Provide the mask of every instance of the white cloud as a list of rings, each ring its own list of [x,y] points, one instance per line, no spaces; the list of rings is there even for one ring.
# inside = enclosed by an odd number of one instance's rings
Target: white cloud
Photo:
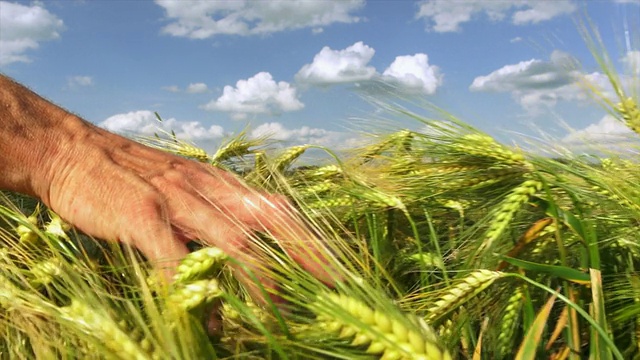
[[[352,133],[332,131],[324,129],[305,126],[295,129],[289,129],[279,122],[271,122],[261,124],[252,130],[250,134],[251,138],[267,137],[271,139],[283,141],[290,145],[300,145],[304,144],[313,145],[324,146],[334,150],[348,149],[358,144],[360,140],[356,135]]]
[[[164,8],[167,18],[174,21],[163,28],[162,32],[175,36],[202,39],[223,34],[247,35],[266,34],[293,29],[310,28],[317,32],[319,28],[335,23],[351,23],[360,21],[360,18],[350,14],[364,6],[364,0],[345,0],[341,1],[331,0],[298,1],[280,0],[212,1],[208,0],[192,1],[186,4],[181,0],[156,0],[156,4]]]
[[[368,66],[375,53],[374,49],[360,41],[342,50],[334,50],[326,46],[318,53],[314,57],[312,62],[303,66],[294,77],[298,83],[319,86],[326,86],[351,83],[356,85],[367,91],[376,90],[390,86],[396,91],[412,94],[433,94],[442,83],[442,76],[438,67],[429,64],[427,54],[421,53],[396,57],[381,75],[373,66]]]
[[[140,110],[126,113],[118,114],[111,116],[99,124],[99,126],[116,133],[130,134],[148,136],[165,131],[174,131],[179,139],[194,141],[198,140],[203,141],[220,138],[225,134],[222,127],[214,125],[207,127],[199,122],[193,121],[179,121],[173,118],[165,119],[161,122],[157,120],[154,112],[147,110]]]
[[[208,88],[206,84],[202,83],[192,83],[187,86],[186,91],[188,93],[203,93],[208,91]]]
[[[204,83],[191,83],[183,90],[181,90],[180,87],[176,86],[177,85],[164,86],[160,89],[167,91],[175,93],[184,92],[191,94],[204,93],[209,91],[208,86]]]
[[[181,91],[180,90],[179,87],[175,85],[170,85],[172,86],[166,86],[162,87],[163,90],[176,93]]]
[[[519,37],[515,37],[511,39],[510,38],[510,43],[517,43],[522,41],[523,40],[522,38],[518,36]]]
[[[442,84],[442,77],[437,66],[428,64],[428,55],[421,53],[413,55],[398,56],[394,61],[382,74],[382,80],[388,83],[399,85],[401,89],[411,92],[415,92],[430,95],[435,93],[437,88]]]
[[[507,65],[487,75],[476,77],[470,86],[470,91],[499,92],[510,92],[516,101],[529,110],[535,110],[541,106],[554,106],[558,101],[583,100],[587,98],[584,88],[577,83],[582,78],[599,83],[603,80],[598,78],[598,73],[585,75],[576,70],[576,61],[568,54],[555,50],[551,55],[550,61],[545,61],[533,59],[515,64]]]
[[[67,83],[70,88],[83,87],[91,86],[94,84],[93,79],[91,76],[72,76],[74,77],[69,77]]]
[[[545,1],[534,0],[526,2],[524,6],[528,8],[515,12],[512,17],[512,22],[517,25],[533,24],[549,20],[555,17],[572,13],[577,9],[577,5],[572,1],[557,0],[555,1]]]
[[[223,94],[217,99],[210,102],[202,106],[203,109],[213,111],[231,112],[236,119],[244,119],[249,114],[266,114],[275,115],[285,112],[297,111],[303,108],[304,104],[298,100],[298,95],[296,89],[286,82],[282,81],[276,83],[269,72],[261,72],[246,80],[239,80],[235,87],[229,86],[225,86],[223,90]]]
[[[640,51],[628,51],[626,55],[620,61],[625,65],[625,69],[629,75],[636,76],[640,76]]]
[[[367,65],[375,53],[374,49],[366,45],[362,42],[358,42],[342,50],[334,50],[326,46],[315,56],[312,63],[304,65],[298,72],[295,77],[296,81],[316,85],[328,85],[369,80],[376,74],[375,68]]]
[[[606,114],[598,123],[592,124],[583,129],[571,133],[562,139],[563,142],[568,143],[595,142],[599,143],[623,140],[628,139],[636,133],[631,130],[620,120],[610,114]]]
[[[29,62],[30,58],[25,53],[29,50],[38,49],[40,41],[41,42],[60,38],[60,32],[64,30],[64,24],[62,20],[42,7],[38,2],[30,6],[4,1],[0,1],[0,66],[6,65],[15,62]]]
[[[572,132],[563,138],[558,145],[560,145],[574,153],[602,154],[609,157],[611,153],[636,156],[640,150],[640,138],[621,121],[610,114],[606,114],[599,122],[590,125],[583,129]]]
[[[471,21],[475,17],[482,14],[492,21],[502,21],[510,15],[512,24],[521,25],[549,20],[555,17],[574,12],[577,8],[575,2],[570,0],[541,1],[531,0],[520,0],[498,1],[474,0],[457,1],[443,0],[425,0],[419,3],[419,8],[416,18],[424,18],[427,24],[427,29],[439,32],[450,32],[461,31],[461,24]]]

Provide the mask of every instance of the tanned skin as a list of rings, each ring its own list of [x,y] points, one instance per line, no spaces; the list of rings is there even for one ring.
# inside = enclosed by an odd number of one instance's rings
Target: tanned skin
[[[327,264],[318,241],[283,197],[253,191],[231,174],[216,168],[150,148],[95,126],[44,99],[0,73],[0,189],[15,191],[37,197],[64,219],[86,234],[135,246],[170,278],[177,264],[188,252],[186,243],[194,238],[220,248],[256,273],[265,288],[275,288],[273,281],[260,275],[261,263],[251,256],[251,243],[245,234],[255,231],[267,231],[279,239],[284,249],[306,269],[322,281],[331,282]],[[246,272],[238,271],[237,275],[246,278]]]

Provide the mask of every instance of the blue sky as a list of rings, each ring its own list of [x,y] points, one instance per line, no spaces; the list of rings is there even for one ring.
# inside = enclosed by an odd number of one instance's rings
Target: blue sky
[[[584,77],[607,88],[600,72],[577,30],[576,20],[588,17],[597,25],[615,65],[632,91],[638,92],[640,61],[640,0],[601,1],[543,0],[483,1],[475,0],[379,1],[348,0],[340,1],[182,1],[178,0],[134,1],[0,1],[0,70],[58,104],[103,127],[115,131],[150,135],[160,126],[211,150],[221,139],[248,127],[250,136],[268,135],[293,143],[308,143],[338,147],[352,146],[360,141],[359,131],[382,127],[375,109],[365,99],[368,95],[387,102],[399,101],[391,93],[380,90],[380,83],[388,84],[405,99],[430,102],[505,141],[512,141],[514,134],[536,135],[536,127],[570,145],[580,137],[596,141],[626,134],[625,129],[588,98],[577,82]],[[420,128],[417,123],[401,118],[392,127]],[[159,126],[152,113],[157,111],[166,121]],[[563,127],[565,123],[577,131],[569,135]],[[581,68],[568,66],[580,62]]]

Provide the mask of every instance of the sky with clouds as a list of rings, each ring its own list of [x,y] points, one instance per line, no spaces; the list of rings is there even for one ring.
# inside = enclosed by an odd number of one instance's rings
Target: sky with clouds
[[[191,1],[187,0],[94,1],[90,0],[0,1],[0,71],[86,119],[112,131],[150,135],[159,130],[173,130],[180,137],[210,149],[223,138],[247,129],[249,136],[268,136],[294,144],[307,143],[339,148],[356,144],[360,131],[374,129],[382,122],[370,98],[385,102],[432,103],[506,142],[521,136],[537,136],[539,129],[569,144],[587,139],[607,141],[629,135],[623,126],[594,103],[581,84],[586,79],[608,93],[607,79],[595,62],[579,32],[577,22],[588,18],[598,27],[613,63],[629,90],[638,92],[640,69],[640,0],[581,1],[567,0],[424,0],[418,1],[310,0]],[[420,125],[409,119],[398,119],[390,126],[419,129]],[[160,124],[156,119],[155,111],[166,120]]]

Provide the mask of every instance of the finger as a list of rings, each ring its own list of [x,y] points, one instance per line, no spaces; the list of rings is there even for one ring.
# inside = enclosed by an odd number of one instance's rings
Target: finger
[[[289,255],[293,259],[318,279],[331,285],[338,279],[336,262],[332,258],[331,253],[327,248],[323,241],[316,236],[305,223],[298,211],[282,196],[254,193],[244,197],[244,211],[239,212],[241,219],[255,229],[269,233]]]
[[[234,272],[234,276],[242,283],[252,299],[260,306],[267,306],[271,304],[276,306],[285,302],[278,294],[278,288],[277,284],[273,278],[266,276],[266,272],[258,266],[245,258],[245,261],[232,263],[231,266]]]
[[[217,208],[215,204],[209,204],[200,197],[191,194],[175,187],[165,187],[167,198],[167,207],[170,212],[174,226],[210,245],[216,246],[230,256],[236,278],[241,281],[249,293],[256,302],[265,305],[270,301],[278,303],[283,301],[276,296],[277,288],[275,281],[268,276],[267,264],[261,261],[250,244],[249,237],[251,236],[246,225],[223,214],[221,209]]]
[[[145,256],[163,275],[169,282],[175,274],[175,270],[179,264],[180,260],[186,256],[189,252],[184,242],[178,240],[175,236],[172,228],[169,222],[165,209],[156,202],[142,206],[140,216],[134,219],[130,219],[123,227],[126,238],[119,239],[134,246],[142,252]],[[145,207],[151,208],[145,211]]]

